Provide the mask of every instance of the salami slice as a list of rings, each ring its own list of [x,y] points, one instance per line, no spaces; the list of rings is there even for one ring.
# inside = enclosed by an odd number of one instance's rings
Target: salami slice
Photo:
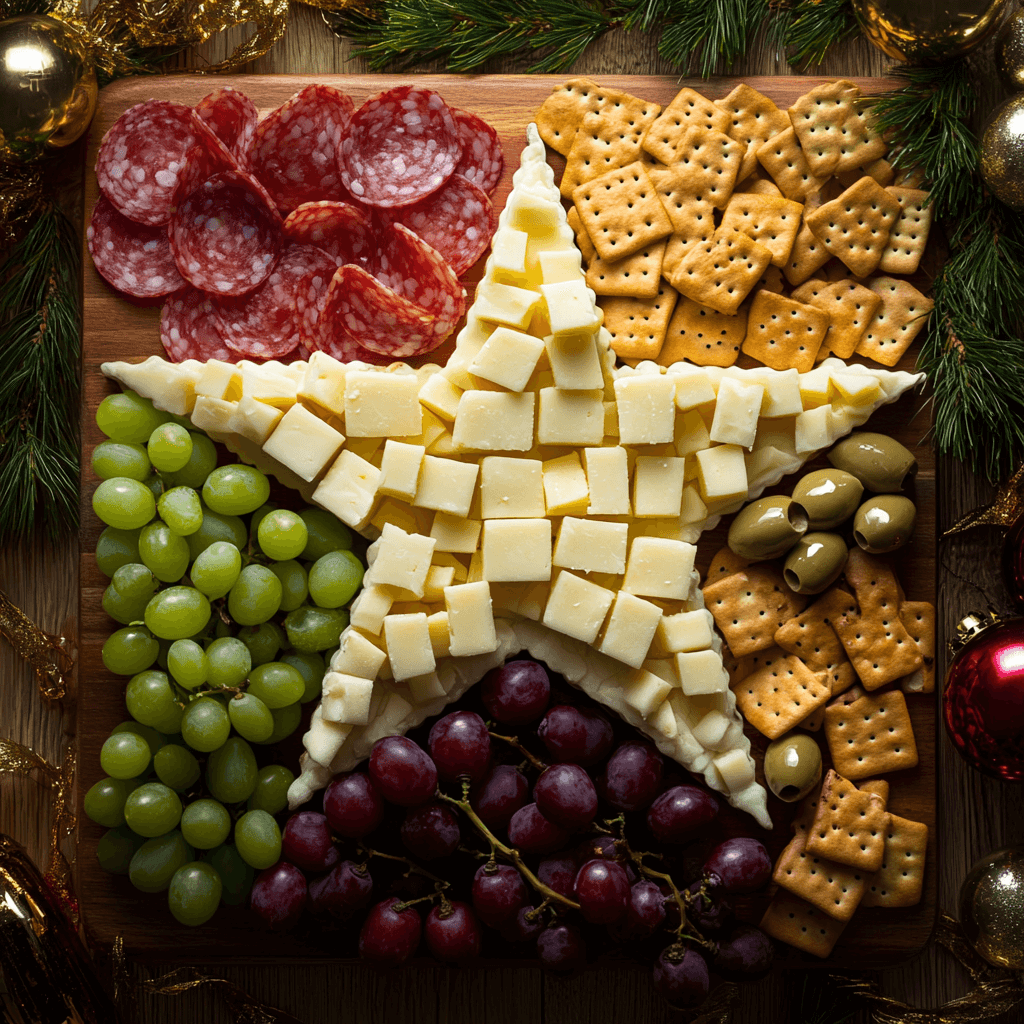
[[[427,89],[403,86],[382,93],[366,102],[353,115],[347,136],[342,140],[339,156],[343,184],[356,199],[372,206],[390,208],[410,205],[423,199],[441,187],[454,171],[462,153],[459,130],[451,111],[439,94]]]
[[[232,362],[235,358],[220,336],[212,312],[212,304],[209,296],[193,287],[168,299],[162,309],[160,331],[161,341],[169,359],[176,362],[192,359],[204,361],[215,358]]]
[[[351,290],[367,284],[370,290],[381,292],[394,299],[394,294],[381,286],[361,268],[351,265],[338,268],[323,299],[323,309],[308,342],[311,349],[323,351],[342,362],[361,361],[378,365],[386,365],[401,357],[391,353],[379,353],[362,346],[357,333],[361,317],[379,320],[381,308],[377,307],[367,310],[365,302],[351,302]],[[351,320],[352,330],[346,324],[345,317]],[[425,315],[423,310],[418,310],[420,316]]]
[[[243,93],[231,87],[224,87],[204,97],[194,108],[196,113],[209,127],[214,134],[234,157],[239,167],[245,169],[249,151],[258,121],[258,112],[251,99]]]
[[[348,263],[356,264],[368,269],[375,255],[377,243],[376,232],[369,216],[361,209],[344,202],[321,201],[302,204],[290,213],[284,223],[284,233],[292,242],[318,247],[332,256],[338,266]]]
[[[456,173],[438,190],[417,204],[399,209],[389,214],[389,218],[408,227],[447,260],[456,276],[461,276],[480,258],[487,249],[496,227],[493,205],[485,192],[466,178]]]
[[[102,194],[96,203],[86,234],[89,251],[99,274],[116,289],[138,298],[152,298],[170,294],[187,286],[177,268],[165,226],[144,225],[127,219]]]
[[[452,111],[457,123],[462,149],[462,157],[455,169],[455,174],[460,174],[487,193],[491,193],[497,185],[502,173],[504,158],[500,139],[495,129],[474,113],[453,107]]]
[[[251,291],[265,280],[273,269],[283,239],[281,219],[258,183],[242,171],[228,171],[215,175],[204,182],[176,210],[169,229],[171,244],[179,270],[183,277],[197,288],[218,295],[241,295]]]
[[[348,129],[354,106],[350,97],[330,87],[315,84],[306,87],[257,125],[249,154],[249,167],[264,183],[281,212],[287,212],[308,201],[345,199],[347,194],[341,183],[338,161],[338,148]]]

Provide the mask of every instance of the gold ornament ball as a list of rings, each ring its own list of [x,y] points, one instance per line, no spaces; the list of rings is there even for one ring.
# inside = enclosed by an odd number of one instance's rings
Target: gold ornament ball
[[[30,161],[45,155],[48,149],[69,145],[85,132],[95,111],[98,91],[95,67],[78,31],[55,19],[40,15],[26,15],[0,21],[0,153],[13,160]]]
[[[997,851],[973,865],[961,887],[959,901],[959,918],[965,935],[978,954],[991,964],[1016,970],[1024,969],[1024,846]]]
[[[1015,211],[1024,211],[1024,94],[1019,94],[1008,99],[994,110],[981,135],[979,169],[984,183],[994,196]]]
[[[1014,0],[853,0],[852,6],[865,35],[886,54],[899,61],[912,62],[947,59],[969,52],[999,27],[1007,13],[1014,5]]]
[[[1018,9],[1004,24],[997,35],[995,49],[995,63],[1000,80],[1006,88],[1012,91],[1024,90],[1024,9]]]

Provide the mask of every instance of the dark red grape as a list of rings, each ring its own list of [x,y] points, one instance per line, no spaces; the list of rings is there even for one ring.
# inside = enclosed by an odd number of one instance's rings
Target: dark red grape
[[[401,841],[409,852],[424,860],[431,860],[451,855],[459,845],[461,835],[457,817],[446,805],[435,802],[408,809],[400,829]]]
[[[480,682],[480,695],[487,712],[495,721],[508,725],[526,724],[539,718],[547,708],[550,697],[550,681],[545,667],[536,661],[522,659],[510,661],[488,672]]]
[[[624,868],[619,864],[612,861],[595,859],[587,862],[579,869],[574,884],[574,893],[580,905],[580,911],[585,920],[593,924],[611,924],[625,918],[629,901],[630,887]]]
[[[602,715],[594,711],[563,705],[558,705],[549,709],[537,728],[537,734],[541,738],[554,761],[588,767],[598,763],[606,757],[614,743],[614,733],[610,721]]]
[[[384,815],[384,804],[380,793],[369,776],[361,772],[353,772],[335,777],[325,790],[323,801],[324,812],[331,827],[338,835],[349,838],[364,838],[378,827]]]
[[[586,964],[586,949],[580,932],[574,925],[559,923],[545,928],[537,938],[537,948],[542,967],[556,972],[569,972],[580,969]]]
[[[309,906],[314,913],[329,915],[339,920],[347,920],[357,911],[363,909],[369,901],[373,887],[372,877],[364,866],[345,860],[340,863],[327,875],[309,883]]]
[[[699,1006],[707,997],[709,989],[709,974],[707,964],[703,957],[692,949],[686,949],[681,958],[673,946],[660,954],[653,967],[653,981],[656,992],[672,1006],[685,1009]]]
[[[421,919],[414,906],[399,910],[394,908],[402,902],[398,897],[391,897],[376,904],[369,912],[362,926],[359,937],[359,953],[361,958],[382,966],[399,965],[411,957],[419,945],[422,928]]]
[[[688,904],[687,917],[694,922],[702,933],[713,935],[721,934],[729,929],[734,921],[734,909],[731,901],[716,893],[713,898],[710,894],[698,895]],[[690,894],[699,894],[702,883],[698,881],[689,886]]]
[[[339,860],[339,853],[333,842],[327,816],[313,811],[298,811],[289,818],[282,833],[282,858],[305,871],[317,873],[330,870]]]
[[[649,828],[656,839],[666,843],[683,843],[694,837],[693,833],[707,825],[717,817],[719,806],[717,800],[705,791],[693,786],[682,785],[671,788],[657,797],[649,808],[647,818]]]
[[[368,767],[370,777],[384,798],[394,804],[407,807],[424,803],[432,798],[437,787],[438,774],[434,763],[428,754],[412,740],[402,736],[389,736],[377,741],[371,751]]]
[[[509,865],[495,865],[491,871],[486,864],[476,870],[472,888],[472,902],[479,918],[490,927],[498,928],[511,919],[526,902],[528,894],[522,878],[517,870]]]
[[[250,907],[263,925],[274,931],[283,931],[294,927],[300,919],[307,899],[307,885],[305,877],[299,868],[284,860],[260,873],[254,881],[250,896]]]
[[[529,784],[525,775],[512,765],[496,765],[477,783],[471,789],[470,804],[489,829],[504,831],[514,813],[528,802],[529,794]]]
[[[435,905],[428,914],[424,930],[428,948],[434,957],[446,963],[462,964],[479,957],[481,942],[481,927],[473,910],[467,903],[459,901],[449,901],[446,914],[441,906]]]
[[[598,780],[598,787],[603,798],[617,810],[631,812],[645,809],[656,798],[662,780],[663,762],[661,756],[653,746],[645,742],[629,741],[620,745],[612,754]]]
[[[531,941],[535,941],[544,929],[544,913],[538,913],[531,919],[529,915],[536,910],[534,904],[520,908],[515,917],[503,925],[500,931],[503,939],[508,942],[516,944]]]
[[[597,808],[597,795],[593,782],[582,768],[573,764],[557,764],[546,768],[540,775],[535,784],[533,794],[537,806],[548,820],[570,831],[582,829],[594,818]]]
[[[540,881],[559,894],[571,898],[573,894],[573,889],[577,868],[575,860],[572,856],[564,854],[544,858],[539,862],[536,873]]]
[[[430,731],[428,740],[431,756],[437,768],[438,775],[443,782],[452,783],[461,778],[467,777],[474,782],[484,777],[490,764],[491,740],[485,723],[479,715],[470,711],[458,711],[445,716],[434,723]]]
[[[748,978],[764,975],[771,967],[774,956],[774,949],[770,938],[758,929],[747,925],[740,925],[731,933],[726,941],[720,943],[718,953],[714,961],[714,968],[728,977],[744,976]]]
[[[508,831],[510,843],[524,853],[534,855],[542,855],[553,852],[564,846],[569,838],[569,832],[552,823],[544,816],[535,803],[529,803],[516,811],[509,822]]]
[[[757,840],[749,837],[737,837],[726,840],[714,849],[705,862],[704,871],[714,886],[724,892],[736,894],[755,892],[767,884],[772,874],[772,861],[764,845]]]
[[[610,835],[589,836],[578,845],[575,851],[576,860],[580,865],[591,859],[601,859],[624,862],[626,856],[619,850],[616,839]]]
[[[631,942],[643,940],[651,936],[664,924],[666,917],[665,898],[659,886],[651,880],[641,879],[631,886],[625,919],[610,928],[613,938],[620,942]]]

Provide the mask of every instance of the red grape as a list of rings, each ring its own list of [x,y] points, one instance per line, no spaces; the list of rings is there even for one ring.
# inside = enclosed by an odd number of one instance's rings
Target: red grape
[[[522,659],[510,661],[488,672],[480,682],[480,695],[487,712],[495,721],[508,725],[526,724],[539,718],[547,708],[550,697],[550,681],[545,667],[536,661]]]
[[[537,855],[550,853],[563,847],[569,838],[570,833],[546,819],[535,803],[529,803],[516,811],[509,822],[508,831],[510,843],[523,853]]]
[[[765,847],[758,840],[748,837],[736,837],[724,841],[712,851],[704,865],[704,871],[713,885],[724,892],[735,894],[755,892],[767,884],[772,874],[772,862]]]
[[[578,845],[575,852],[577,863],[581,864],[592,859],[602,859],[620,862],[624,862],[626,856],[619,850],[616,839],[610,835],[599,835],[589,837]]]
[[[339,860],[339,853],[333,842],[328,821],[325,815],[312,811],[298,811],[289,818],[282,833],[282,858],[304,871],[317,873],[330,870]]]
[[[747,925],[740,925],[731,933],[726,941],[719,943],[719,949],[714,961],[714,968],[728,977],[744,976],[748,978],[764,975],[770,969],[774,956],[774,949],[770,938],[758,929]]]
[[[579,869],[574,884],[574,892],[584,919],[593,924],[611,924],[623,919],[626,915],[629,900],[630,888],[624,867],[612,861],[595,859],[587,862]]]
[[[305,877],[298,867],[281,860],[275,865],[261,872],[254,881],[250,896],[250,906],[263,925],[274,931],[283,931],[294,927],[300,919],[307,899],[307,885]]]
[[[536,873],[541,882],[561,895],[572,898],[573,894],[573,887],[577,870],[577,866],[573,857],[567,854],[557,854],[540,860]]]
[[[327,914],[339,920],[347,920],[357,911],[363,909],[369,901],[373,887],[372,877],[364,866],[345,860],[340,863],[327,875],[309,883],[309,905],[314,913]]]
[[[568,972],[583,968],[586,962],[586,952],[583,940],[578,929],[571,924],[559,923],[545,928],[537,938],[537,947],[539,958],[543,967],[549,970],[561,972]]]
[[[409,852],[424,860],[431,860],[450,855],[458,847],[461,837],[457,816],[446,806],[435,802],[408,809],[400,829],[401,841]]]
[[[428,914],[424,930],[428,948],[434,957],[446,963],[462,964],[479,957],[481,942],[481,931],[479,922],[471,907],[463,901],[449,901],[447,915],[440,906],[435,905]]]
[[[597,811],[597,795],[593,782],[583,769],[573,764],[557,764],[546,768],[540,775],[535,785],[533,794],[537,807],[548,820],[561,827],[573,831],[581,829],[592,821]]]
[[[641,879],[631,886],[625,919],[611,927],[613,938],[621,942],[630,942],[643,940],[651,936],[664,924],[666,916],[665,898],[659,886],[651,880]]]
[[[523,879],[515,868],[509,865],[494,865],[492,870],[484,863],[475,874],[472,889],[472,902],[479,918],[490,927],[497,928],[511,919],[526,902],[527,892]]]
[[[536,940],[544,928],[544,917],[543,913],[536,914],[532,919],[528,915],[536,910],[533,904],[519,909],[515,917],[504,924],[501,929],[501,934],[505,941],[516,944]]]
[[[672,788],[659,795],[650,806],[647,817],[649,827],[655,838],[663,843],[683,843],[692,838],[693,832],[705,826],[715,819],[719,810],[719,803],[710,794],[694,786],[681,785]]]
[[[721,934],[732,926],[734,919],[734,909],[730,901],[716,893],[714,899],[710,894],[699,895],[702,883],[698,881],[689,886],[689,892],[696,895],[687,908],[687,915],[697,926],[702,933],[714,935]]]
[[[384,812],[384,805],[379,791],[369,776],[361,772],[354,772],[335,777],[325,790],[323,801],[324,812],[331,827],[337,834],[349,838],[362,838],[374,831],[380,825]]]
[[[605,758],[610,751],[614,742],[614,734],[610,721],[602,715],[594,711],[565,705],[558,705],[549,709],[537,728],[537,734],[541,738],[554,761],[588,767],[598,763]]]
[[[602,797],[616,809],[629,812],[638,811],[647,807],[657,795],[662,780],[663,762],[661,756],[653,746],[645,742],[629,741],[620,745],[612,754],[598,780],[598,784]]]
[[[490,764],[491,740],[485,723],[479,715],[470,711],[458,711],[445,716],[434,723],[430,731],[428,741],[431,755],[441,780],[450,784],[463,777],[476,781],[484,777]]]
[[[382,966],[398,965],[406,961],[416,950],[420,941],[422,926],[420,917],[414,906],[399,910],[394,909],[403,902],[397,897],[391,897],[376,904],[369,912],[362,926],[359,937],[359,953],[362,958]]]
[[[437,787],[438,774],[434,763],[424,750],[412,740],[402,736],[389,736],[377,741],[371,751],[368,768],[370,776],[384,798],[394,804],[407,807],[424,803],[432,798]]]
[[[653,967],[653,980],[656,991],[674,1007],[686,1009],[697,1007],[706,999],[709,989],[709,976],[707,964],[703,957],[692,949],[686,949],[681,958],[672,946],[660,954]]]
[[[478,782],[471,788],[470,799],[471,805],[484,823],[493,831],[506,829],[513,814],[528,802],[529,784],[525,775],[513,765],[496,765]]]

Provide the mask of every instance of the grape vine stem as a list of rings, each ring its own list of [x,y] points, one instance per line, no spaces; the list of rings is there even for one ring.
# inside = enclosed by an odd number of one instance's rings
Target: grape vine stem
[[[489,730],[489,735],[494,739],[500,740],[508,744],[518,751],[527,761],[532,767],[539,771],[544,771],[548,766],[523,746],[517,736],[507,736],[498,734]]]
[[[445,888],[449,887],[450,883],[424,868],[409,858],[403,856],[385,853],[366,846],[360,843],[358,847],[361,854],[368,860],[374,857],[385,859],[405,864],[408,869],[407,874],[413,873],[422,875]]]

